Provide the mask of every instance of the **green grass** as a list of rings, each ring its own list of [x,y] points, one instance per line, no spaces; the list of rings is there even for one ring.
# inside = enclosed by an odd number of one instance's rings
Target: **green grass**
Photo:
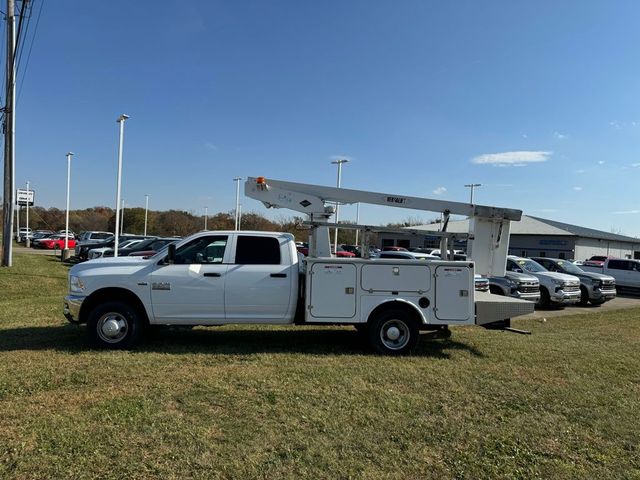
[[[516,326],[533,330],[529,337],[469,327],[454,329],[451,339],[422,338],[417,354],[400,359],[370,355],[352,328],[287,328],[231,327],[165,332],[152,337],[136,352],[89,351],[84,345],[85,328],[68,325],[61,313],[67,268],[51,256],[16,255],[14,268],[0,270],[0,478],[388,478],[525,478],[640,478],[640,309],[553,318],[544,324],[534,320],[515,322]]]

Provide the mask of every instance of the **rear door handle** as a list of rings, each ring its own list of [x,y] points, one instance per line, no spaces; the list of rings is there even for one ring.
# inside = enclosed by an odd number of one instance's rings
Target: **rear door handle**
[[[213,272],[207,272],[202,275],[205,277],[220,277],[222,276],[221,273]]]
[[[286,278],[287,275],[284,273],[272,273],[271,272],[270,277],[275,278]]]

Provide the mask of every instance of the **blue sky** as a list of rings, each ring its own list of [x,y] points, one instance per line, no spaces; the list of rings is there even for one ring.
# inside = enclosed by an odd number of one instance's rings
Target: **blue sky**
[[[352,160],[343,169],[343,187],[463,201],[470,195],[464,183],[481,183],[475,202],[521,209],[527,214],[635,236],[640,234],[639,176],[640,107],[639,2],[501,1],[490,2],[382,1],[125,1],[91,2],[46,0],[18,102],[16,183],[32,182],[38,205],[64,208],[67,150],[75,152],[72,168],[72,209],[114,204],[119,114],[129,113],[125,136],[123,194],[127,206],[144,206],[144,193],[151,194],[150,208],[216,212],[234,209],[234,176],[260,176],[334,186],[337,172],[330,159],[345,156]],[[361,222],[375,224],[413,217],[434,218],[432,213],[362,206]],[[242,199],[243,208],[276,217],[294,214],[286,210],[269,211],[251,199]],[[341,216],[354,218],[355,208],[345,207]]]

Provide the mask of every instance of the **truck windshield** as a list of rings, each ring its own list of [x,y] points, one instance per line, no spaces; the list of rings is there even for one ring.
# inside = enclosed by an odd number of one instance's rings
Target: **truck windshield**
[[[521,260],[517,261],[518,265],[524,270],[530,272],[536,273],[541,272],[546,272],[547,270],[542,266],[536,262],[532,260],[526,259],[528,260]]]
[[[584,270],[583,270],[574,264],[570,262],[566,261],[558,261],[557,263],[559,267],[569,274],[579,274],[584,273]]]

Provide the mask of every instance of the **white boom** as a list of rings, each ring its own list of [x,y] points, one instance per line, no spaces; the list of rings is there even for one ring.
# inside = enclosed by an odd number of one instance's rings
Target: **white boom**
[[[475,262],[476,272],[485,275],[504,276],[509,239],[510,221],[520,221],[522,213],[520,210],[392,194],[331,187],[267,179],[263,177],[248,177],[245,183],[245,196],[261,201],[267,208],[288,208],[309,215],[309,221],[316,223],[327,223],[334,211],[333,203],[345,204],[364,203],[443,213],[447,221],[450,214],[464,215],[470,217],[468,240],[468,258]],[[309,256],[322,257],[331,257],[328,227],[320,227],[312,230],[309,248]],[[442,252],[447,252],[446,239],[444,239]],[[438,234],[436,232],[429,232],[424,235]]]

